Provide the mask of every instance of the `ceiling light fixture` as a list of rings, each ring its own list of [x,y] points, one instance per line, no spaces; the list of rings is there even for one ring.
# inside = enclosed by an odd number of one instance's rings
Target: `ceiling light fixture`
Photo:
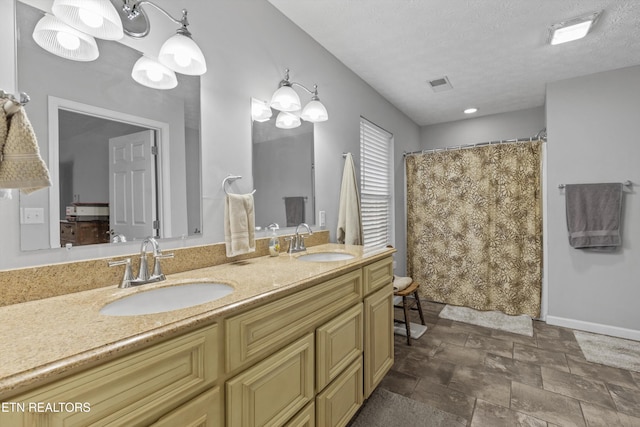
[[[588,15],[572,19],[552,25],[549,31],[549,42],[551,45],[555,45],[580,39],[586,36],[593,27],[602,12],[600,11]]]
[[[54,0],[52,7],[53,15],[46,14],[36,25],[32,37],[44,49],[62,58],[80,61],[91,61],[98,58],[99,52],[94,37],[109,40],[119,40],[125,35],[138,38],[146,36],[150,30],[150,22],[142,7],[148,5],[157,9],[172,21],[180,26],[174,35],[165,41],[160,49],[157,61],[144,56],[134,65],[132,76],[136,81],[146,86],[159,89],[169,89],[178,84],[174,72],[190,75],[203,75],[207,69],[205,58],[200,48],[193,40],[188,28],[187,10],[182,10],[182,17],[178,20],[149,0]],[[170,73],[152,64],[162,65],[172,71]]]
[[[326,108],[319,99],[318,94],[317,85],[314,85],[313,90],[310,90],[303,85],[289,80],[289,69],[285,69],[285,78],[280,82],[279,87],[274,93],[269,106],[280,111],[289,113],[299,111],[302,105],[299,97],[293,87],[299,87],[312,95],[311,100],[302,110],[299,117],[296,115],[291,115],[279,114],[276,123],[276,127],[290,128],[300,126],[300,119],[314,123],[320,122],[328,120],[328,114]],[[291,124],[290,115],[298,119]]]
[[[465,115],[466,114],[473,114],[477,112],[478,110],[477,108],[473,107],[469,108],[468,108],[463,111]]]

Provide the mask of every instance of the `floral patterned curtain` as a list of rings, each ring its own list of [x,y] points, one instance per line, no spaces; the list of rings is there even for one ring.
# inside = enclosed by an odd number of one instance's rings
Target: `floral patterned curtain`
[[[472,148],[407,155],[406,160],[407,188],[407,239],[408,273],[420,286],[421,296],[429,300],[481,310],[497,310],[512,315],[524,314],[537,318],[540,313],[542,264],[541,175],[541,141],[520,143],[498,144]]]

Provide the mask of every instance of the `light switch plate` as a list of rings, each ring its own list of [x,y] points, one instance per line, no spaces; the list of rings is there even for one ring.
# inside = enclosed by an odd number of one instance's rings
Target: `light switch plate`
[[[319,226],[321,227],[325,227],[326,223],[326,212],[324,211],[319,211]]]
[[[24,208],[23,213],[22,224],[44,224],[44,208]]]

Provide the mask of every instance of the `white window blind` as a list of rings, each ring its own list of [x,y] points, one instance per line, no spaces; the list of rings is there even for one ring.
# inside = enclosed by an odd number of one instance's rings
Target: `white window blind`
[[[361,205],[365,247],[383,247],[392,243],[392,197],[391,166],[392,162],[391,158],[393,135],[361,117],[360,126],[360,152],[361,174]]]

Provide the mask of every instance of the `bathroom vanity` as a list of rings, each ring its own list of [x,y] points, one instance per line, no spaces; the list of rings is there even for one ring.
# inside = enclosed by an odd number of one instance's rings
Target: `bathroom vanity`
[[[3,357],[0,384],[0,401],[13,405],[12,410],[0,412],[0,425],[68,425],[249,426],[272,425],[301,426],[345,426],[379,383],[393,363],[392,248],[365,253],[362,247],[327,244],[310,248],[311,253],[342,253],[353,258],[337,261],[303,261],[297,254],[258,258],[170,275],[166,282],[129,289],[103,288],[0,308],[0,322],[38,312],[32,323],[4,333],[1,340],[17,340],[17,354]],[[101,306],[130,294],[165,286],[207,281],[226,283],[233,286],[235,292],[209,303],[169,312],[137,316],[106,316],[99,313]],[[28,328],[50,328],[25,337]],[[72,303],[75,314],[59,311]]]

